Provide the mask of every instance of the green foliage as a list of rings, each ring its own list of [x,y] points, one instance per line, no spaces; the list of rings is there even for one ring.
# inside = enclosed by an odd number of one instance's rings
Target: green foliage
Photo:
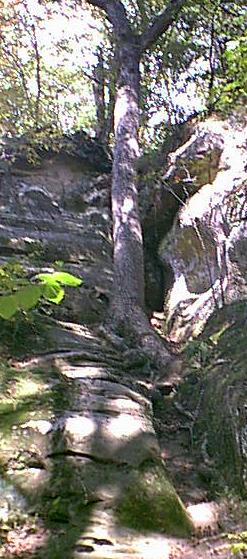
[[[14,262],[6,264],[0,268],[0,315],[3,319],[8,320],[14,316],[19,311],[27,312],[37,306],[42,299],[49,303],[60,304],[64,297],[65,292],[62,286],[77,287],[81,285],[82,280],[72,275],[67,272],[57,271],[50,273],[44,273],[38,274],[33,278],[38,283],[33,283],[25,277],[25,271],[20,264]]]
[[[185,354],[191,365],[195,368],[200,368],[205,366],[209,363],[212,356],[212,352],[214,351],[214,343],[209,340],[193,340],[187,343],[185,350]]]
[[[233,534],[228,534],[228,539],[232,542],[230,546],[230,549],[233,554],[233,556],[238,558],[240,559],[245,556],[245,554],[247,551],[247,531],[244,531],[239,533]]]
[[[96,111],[94,95],[96,59],[99,46],[103,54],[102,83],[102,100],[104,104],[106,129],[111,118],[117,71],[114,53],[115,38],[102,13],[86,5],[75,8],[75,4],[68,2],[60,3],[45,1],[19,2],[9,0],[0,19],[0,129],[2,133],[13,136],[25,134],[35,130],[49,150],[50,140],[65,131],[83,128],[91,133],[96,127]],[[241,0],[229,3],[207,0],[202,3],[190,0],[169,29],[144,56],[141,65],[141,128],[140,139],[144,145],[163,140],[168,125],[180,122],[196,111],[202,111],[215,106],[222,111],[235,106],[235,102],[246,97],[246,53],[245,14]],[[136,32],[141,33],[168,2],[163,0],[122,0],[130,22]],[[30,149],[29,160],[38,155]],[[82,31],[78,32],[79,21]],[[59,16],[59,26],[55,24]],[[60,26],[65,28],[61,33]]]
[[[37,275],[35,278],[41,282],[41,295],[50,302],[57,304],[61,302],[64,297],[65,292],[61,285],[75,287],[81,286],[82,280],[66,272],[59,271],[51,273],[42,273]]]
[[[167,131],[167,126],[178,123],[197,112],[204,113],[214,108],[217,100],[223,95],[222,86],[228,84],[237,79],[234,67],[230,72],[227,60],[229,56],[231,42],[243,36],[245,28],[245,11],[241,1],[227,3],[219,1],[213,2],[206,0],[202,3],[190,0],[183,9],[177,19],[164,35],[159,38],[155,47],[145,54],[141,67],[142,78],[141,93],[141,132],[148,144],[156,142],[162,142]],[[133,2],[126,0],[126,7],[131,16],[131,20],[138,31],[143,29],[164,7],[167,2],[156,0],[145,0]],[[135,13],[130,5],[136,5]],[[235,89],[237,95],[238,85]]]
[[[95,112],[92,100],[92,85],[82,72],[82,62],[75,53],[78,48],[78,42],[84,36],[77,36],[75,32],[68,33],[68,21],[75,16],[73,7],[66,3],[60,16],[60,8],[50,4],[41,3],[36,0],[24,2],[9,0],[0,16],[0,131],[4,134],[13,136],[28,133],[33,130],[41,132],[48,127],[51,134],[59,134],[63,131],[75,128],[82,123],[91,130],[95,117]],[[51,33],[51,24],[53,20],[53,29]],[[78,19],[82,16],[82,9]]]
[[[38,343],[42,340],[46,340],[42,346],[42,350],[46,347],[48,347],[49,342],[46,333],[47,325],[49,321],[49,316],[43,316],[37,307],[35,307],[27,312],[19,310],[14,316],[8,320],[6,320],[0,317],[0,347],[1,355],[9,355],[13,356],[22,355],[26,346],[30,349],[33,347],[37,348]]]
[[[236,108],[236,105],[245,106],[247,95],[247,32],[245,35],[230,42],[225,53],[226,77],[219,86],[215,88],[214,95],[219,97],[216,105],[220,111],[228,113],[231,109]]]

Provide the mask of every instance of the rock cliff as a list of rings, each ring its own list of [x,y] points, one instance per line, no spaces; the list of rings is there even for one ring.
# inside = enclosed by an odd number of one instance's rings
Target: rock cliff
[[[160,244],[159,251],[161,260],[172,268],[173,276],[172,284],[165,303],[166,329],[170,339],[174,341],[182,341],[201,332],[207,320],[214,310],[234,301],[246,298],[246,266],[244,256],[247,232],[246,224],[247,160],[247,129],[245,121],[233,117],[227,121],[222,121],[216,117],[212,117],[206,121],[195,125],[193,133],[188,141],[170,155],[170,165],[165,177],[165,187],[169,187],[176,198],[179,190],[183,189],[185,196],[180,201],[180,208],[176,215],[172,228]]]
[[[137,558],[162,557],[167,542],[152,535],[139,536],[142,530],[186,534],[190,533],[193,525],[166,474],[157,433],[156,401],[164,413],[175,405],[190,418],[189,431],[196,442],[198,460],[222,476],[226,483],[246,495],[246,377],[245,366],[246,338],[244,332],[246,310],[232,309],[234,301],[240,306],[246,297],[246,140],[244,123],[235,120],[224,122],[214,117],[203,123],[193,123],[172,143],[175,150],[171,155],[167,146],[158,176],[140,177],[140,195],[145,243],[147,299],[148,310],[162,310],[165,298],[166,331],[170,340],[184,342],[200,333],[211,315],[203,337],[198,338],[200,361],[184,356],[182,376],[156,385],[146,358],[123,339],[108,335],[102,326],[108,307],[113,282],[110,200],[110,158],[101,148],[83,134],[60,142],[59,146],[30,146],[25,138],[21,144],[6,141],[2,144],[0,171],[1,187],[0,210],[0,264],[13,257],[23,264],[31,278],[37,271],[52,270],[56,261],[63,261],[62,268],[84,278],[82,286],[66,296],[64,302],[49,316],[39,316],[38,324],[28,323],[30,332],[13,331],[11,350],[1,342],[0,452],[1,475],[0,488],[5,496],[0,513],[1,522],[14,509],[39,512],[51,534],[37,557],[99,557],[132,556]],[[239,343],[233,346],[235,335]]]
[[[54,310],[52,316],[38,317],[38,324],[28,323],[30,332],[14,332],[10,351],[2,345],[4,356],[1,372],[2,397],[0,401],[0,459],[5,499],[2,512],[3,518],[18,507],[30,514],[30,507],[44,519],[51,532],[51,538],[40,551],[39,557],[84,557],[91,553],[100,558],[122,554],[128,549],[133,557],[140,558],[136,533],[123,528],[183,534],[191,533],[192,523],[167,476],[153,424],[153,412],[150,392],[142,377],[148,365],[145,359],[116,336],[108,337],[101,325],[106,313],[112,285],[112,251],[110,205],[110,174],[102,171],[109,170],[109,160],[100,151],[100,164],[95,164],[95,155],[84,157],[83,136],[79,139],[82,145],[74,154],[74,142],[70,151],[66,139],[66,152],[36,150],[38,159],[32,162],[23,147],[21,156],[6,145],[2,158],[0,224],[0,262],[5,263],[12,256],[25,266],[31,278],[36,272],[52,269],[55,261],[63,261],[63,269],[83,278],[82,286],[66,297],[62,305]],[[147,557],[151,544],[152,538],[147,543]]]

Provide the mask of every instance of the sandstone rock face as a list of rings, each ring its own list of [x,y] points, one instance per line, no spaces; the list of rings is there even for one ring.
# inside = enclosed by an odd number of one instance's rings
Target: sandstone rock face
[[[0,175],[3,183],[0,213],[0,263],[13,256],[26,267],[30,275],[53,268],[55,261],[63,261],[63,269],[83,278],[82,286],[67,294],[64,301],[53,313],[51,321],[45,316],[45,334],[36,336],[32,347],[22,338],[21,349],[26,361],[12,362],[12,370],[0,370],[0,383],[10,377],[11,397],[0,395],[0,460],[2,468],[11,485],[26,497],[25,504],[35,506],[49,522],[62,523],[65,529],[55,553],[51,545],[43,551],[43,557],[68,556],[64,551],[70,540],[71,557],[79,547],[102,558],[102,540],[112,547],[114,557],[118,556],[118,546],[122,544],[121,525],[140,530],[156,530],[184,535],[190,533],[192,528],[191,520],[167,477],[153,423],[153,413],[150,392],[140,383],[144,370],[143,358],[136,349],[134,357],[123,339],[109,335],[99,325],[105,317],[112,286],[112,251],[110,205],[110,174],[102,173],[102,160],[97,167],[94,157],[85,162],[84,154],[88,152],[85,146],[69,155],[52,153],[40,158],[38,167],[31,167],[22,153],[22,158],[9,151],[13,160]],[[130,554],[134,557],[141,557],[131,545]],[[4,413],[5,417],[4,434],[1,420]],[[82,544],[76,544],[80,532]],[[130,539],[130,532],[126,529],[124,533]]]
[[[1,160],[0,172],[1,188],[0,211],[0,257],[2,263],[11,256],[15,257],[33,273],[52,267],[55,261],[63,261],[62,268],[83,278],[83,286],[73,293],[73,297],[66,295],[64,303],[56,309],[56,317],[66,320],[97,322],[103,318],[106,311],[112,284],[112,257],[110,203],[110,162],[102,148],[85,136],[78,137],[64,140],[64,144],[59,153],[51,150],[47,153],[39,152],[39,157],[35,164],[28,162],[28,147],[25,143],[21,151],[19,144],[7,144]],[[99,174],[104,169],[108,170],[108,174]]]
[[[166,175],[166,181],[176,196],[177,189],[182,187],[187,194],[187,200],[182,203],[172,228],[161,243],[159,250],[160,257],[163,262],[170,265],[174,274],[174,281],[166,300],[165,307],[168,316],[167,331],[172,341],[180,341],[199,334],[208,318],[216,308],[220,308],[226,303],[246,297],[247,290],[246,261],[245,257],[247,238],[247,127],[245,123],[236,120],[222,121],[212,117],[205,122],[197,125],[191,138],[170,157],[171,164]]]

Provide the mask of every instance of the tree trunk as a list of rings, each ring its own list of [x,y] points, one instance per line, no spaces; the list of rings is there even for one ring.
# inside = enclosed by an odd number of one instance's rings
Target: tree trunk
[[[94,75],[93,90],[96,109],[96,116],[97,120],[96,129],[96,139],[103,143],[105,139],[106,118],[105,109],[105,85],[104,68],[104,64],[102,48],[99,48],[97,52],[98,61],[94,69]]]
[[[98,62],[94,69],[94,77],[93,88],[96,111],[97,124],[96,125],[96,137],[102,144],[109,145],[109,142],[114,130],[114,111],[116,87],[117,64],[115,44],[111,44],[112,48],[114,52],[113,57],[110,58],[109,62],[109,66],[106,70],[104,63],[104,57],[102,48],[100,47],[97,52]],[[107,95],[105,95],[105,88],[107,91]]]
[[[173,0],[154,20],[142,35],[137,35],[132,29],[124,6],[120,0],[113,2],[109,0],[87,0],[89,4],[104,10],[107,18],[113,26],[115,36],[119,71],[115,104],[115,143],[112,186],[112,208],[114,251],[114,286],[110,317],[112,326],[123,334],[131,334],[135,341],[149,357],[155,366],[164,368],[172,358],[159,337],[152,329],[145,312],[144,287],[144,268],[143,241],[138,204],[136,165],[139,154],[138,136],[139,122],[140,59],[142,54],[155,43],[176,19],[186,0]]]
[[[112,204],[114,255],[114,288],[110,311],[110,319],[115,329],[123,335],[131,335],[136,343],[140,348],[157,367],[163,367],[172,359],[161,340],[151,327],[145,311],[145,299],[143,241],[138,202],[137,177],[136,169],[139,156],[138,133],[139,127],[140,49],[136,37],[133,33],[124,43],[118,46],[119,72],[115,105],[115,143],[112,186]]]
[[[139,122],[139,86],[140,82],[139,71],[139,50],[132,37],[126,45],[120,45],[118,51],[120,62],[120,74],[118,80],[118,89],[115,104],[115,142],[112,188],[112,203],[115,275],[114,291],[112,307],[116,318],[121,320],[129,316],[133,309],[137,306],[144,310],[144,276],[143,253],[143,243],[138,204],[137,182],[135,166],[136,161],[139,156],[138,136]]]
[[[113,51],[112,57],[110,58],[109,63],[107,84],[108,90],[108,102],[106,110],[105,135],[105,141],[108,146],[110,140],[113,136],[114,132],[114,111],[115,103],[116,87],[116,83],[118,72],[118,63],[116,50],[114,41],[111,42],[111,47]]]

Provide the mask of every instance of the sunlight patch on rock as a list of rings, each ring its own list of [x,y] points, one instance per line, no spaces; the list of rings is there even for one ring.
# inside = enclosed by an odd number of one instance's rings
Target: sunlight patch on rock
[[[133,417],[128,414],[120,414],[118,417],[111,420],[108,430],[116,438],[123,437],[138,436],[142,431],[143,423],[141,419],[137,417]]]
[[[73,435],[79,435],[83,437],[87,437],[92,436],[95,431],[95,424],[93,420],[91,418],[83,416],[74,416],[76,417],[71,417],[66,419],[65,424],[65,430],[67,433],[71,433]]]

